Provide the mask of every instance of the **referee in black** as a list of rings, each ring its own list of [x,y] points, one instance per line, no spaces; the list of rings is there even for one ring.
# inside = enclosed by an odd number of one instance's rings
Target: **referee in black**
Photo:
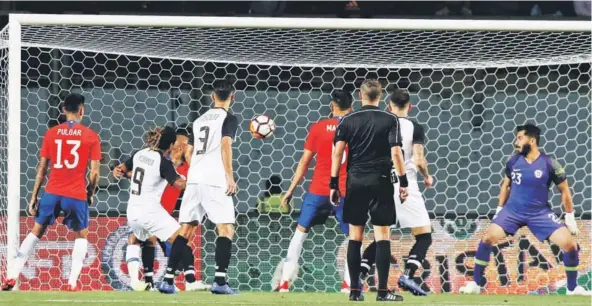
[[[340,193],[338,187],[339,170],[345,146],[349,146],[347,186],[344,204],[344,221],[350,224],[349,243],[347,253],[347,262],[350,274],[351,290],[349,300],[354,301],[363,301],[360,280],[361,249],[365,226],[369,213],[374,230],[377,243],[376,256],[376,265],[378,272],[378,290],[377,301],[402,301],[403,297],[389,291],[387,285],[390,261],[390,227],[395,211],[393,182],[397,177],[391,177],[391,170],[394,163],[400,184],[400,195],[403,201],[407,196],[408,181],[405,173],[404,160],[401,148],[401,135],[398,118],[394,115],[379,109],[378,105],[382,95],[382,86],[377,80],[367,80],[360,86],[361,109],[344,117],[338,126],[335,135],[335,147],[332,160],[330,188],[331,192],[331,200],[333,204],[339,203]]]

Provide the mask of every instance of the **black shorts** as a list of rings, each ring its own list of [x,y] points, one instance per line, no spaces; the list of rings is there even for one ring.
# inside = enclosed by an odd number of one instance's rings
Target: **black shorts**
[[[370,215],[371,223],[377,226],[388,226],[392,224],[395,213],[394,192],[394,187],[390,179],[390,175],[388,172],[384,174],[378,173],[348,173],[346,194],[344,202],[344,222],[354,225],[365,225],[368,219],[368,215]]]

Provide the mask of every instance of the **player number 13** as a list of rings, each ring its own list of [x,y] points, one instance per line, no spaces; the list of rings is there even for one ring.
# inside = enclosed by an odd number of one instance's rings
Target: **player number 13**
[[[71,164],[68,159],[62,160],[62,153],[63,139],[55,139],[55,143],[57,146],[57,151],[56,162],[53,167],[54,168],[61,169],[65,165],[67,169],[72,169],[78,166],[79,161],[79,157],[78,150],[81,144],[81,140],[66,140],[66,145],[73,145],[70,151],[70,155],[72,155],[74,160]]]

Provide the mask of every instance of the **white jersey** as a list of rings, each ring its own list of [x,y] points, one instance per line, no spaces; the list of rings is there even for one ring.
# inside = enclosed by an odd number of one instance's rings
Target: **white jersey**
[[[221,145],[222,138],[226,136],[234,138],[238,125],[238,121],[236,117],[228,112],[223,108],[212,108],[197,119],[193,124],[193,139],[190,140],[194,148],[188,173],[188,184],[201,184],[220,187],[225,187],[227,183],[226,180],[224,167],[222,158]]]
[[[130,191],[130,196],[128,206],[128,210],[149,210],[153,208],[161,206],[161,198],[168,181],[171,185],[180,177],[177,173],[171,161],[166,159],[161,152],[146,148],[135,153],[125,164],[127,169],[131,169],[132,173]]]
[[[399,117],[402,142],[402,148],[407,177],[410,185],[416,187],[418,179],[417,170],[414,158],[413,145],[418,144],[424,145],[425,141],[425,137],[423,127],[416,122],[404,117]]]

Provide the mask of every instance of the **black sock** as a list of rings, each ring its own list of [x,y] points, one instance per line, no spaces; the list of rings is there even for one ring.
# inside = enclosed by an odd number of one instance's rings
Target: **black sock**
[[[373,241],[364,251],[362,256],[361,265],[361,269],[360,271],[362,275],[364,275],[368,274],[375,262],[376,256],[376,241]]]
[[[153,275],[155,255],[155,248],[152,246],[147,246],[146,244],[142,244],[142,248],[141,252],[144,274],[144,280],[145,282],[153,285]]]
[[[415,237],[416,241],[414,245],[410,251],[408,259],[405,265],[405,269],[404,274],[410,278],[414,278],[416,270],[421,267],[432,241],[431,233],[427,233],[425,234],[420,234]]]
[[[195,282],[196,280],[195,275],[194,262],[194,258],[193,251],[189,245],[186,245],[182,260],[185,279],[186,282],[191,283]]]
[[[359,281],[360,271],[361,258],[360,251],[362,246],[362,242],[360,241],[349,240],[348,244],[347,255],[347,262],[350,275],[350,289],[352,292],[355,291],[360,292],[360,285]]]
[[[216,265],[215,276],[215,282],[221,286],[226,284],[226,275],[230,260],[231,254],[231,246],[232,242],[229,238],[225,237],[218,237],[216,241],[215,258]]]
[[[376,254],[376,267],[378,274],[378,295],[382,297],[388,293],[388,280],[390,264],[390,256],[391,258],[390,249],[390,241],[388,240],[377,241]]]
[[[174,273],[179,263],[182,259],[184,251],[188,241],[187,239],[179,235],[173,243],[168,261],[167,267],[164,280],[170,285],[172,285],[174,280]]]

